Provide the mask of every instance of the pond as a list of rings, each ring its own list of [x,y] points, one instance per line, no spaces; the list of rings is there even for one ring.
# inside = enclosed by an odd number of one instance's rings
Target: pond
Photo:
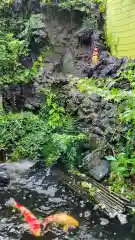
[[[68,233],[61,233],[59,236],[56,229],[56,234],[48,233],[44,236],[37,239],[43,239],[49,240],[54,239],[70,239],[74,240],[83,239],[87,240],[90,239],[95,240],[104,239],[108,240],[111,239],[125,240],[134,239],[135,236],[133,232],[134,226],[135,225],[131,220],[126,224],[122,225],[118,219],[110,219],[105,215],[97,210],[94,210],[93,205],[88,204],[83,201],[76,198],[73,193],[68,190],[59,182],[49,169],[45,169],[41,167],[42,168],[34,168],[29,170],[24,174],[13,179],[8,187],[3,189],[2,187],[0,190],[0,208],[1,212],[0,217],[0,240],[3,239],[7,240],[9,239],[13,240],[17,239],[24,240],[32,240],[36,239],[36,238],[25,231],[24,224],[23,220],[19,213],[13,211],[6,203],[11,197],[18,201],[25,206],[30,210],[38,217],[43,218],[47,216],[56,212],[61,212],[66,211],[77,219],[80,223],[80,227],[77,229]]]

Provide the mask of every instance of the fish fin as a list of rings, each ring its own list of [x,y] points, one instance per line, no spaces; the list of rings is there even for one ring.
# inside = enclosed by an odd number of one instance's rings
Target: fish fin
[[[63,230],[67,232],[69,228],[69,226],[68,225],[64,225]]]
[[[43,219],[41,224],[43,225],[44,229],[46,228],[48,224],[53,222],[53,216],[49,216]]]

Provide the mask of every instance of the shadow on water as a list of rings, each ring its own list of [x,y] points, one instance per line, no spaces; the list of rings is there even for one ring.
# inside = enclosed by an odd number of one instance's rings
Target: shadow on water
[[[134,239],[135,236],[132,232],[132,227],[133,223],[131,221],[127,224],[121,225],[118,219],[110,220],[102,213],[97,210],[94,210],[92,205],[87,205],[84,201],[76,199],[72,192],[69,191],[57,181],[56,176],[52,175],[50,169],[44,170],[43,166],[38,166],[38,168],[32,168],[23,175],[12,180],[10,186],[4,189],[0,188],[0,212],[1,210],[0,218],[0,239],[9,239],[32,240],[37,239],[33,236],[28,233],[24,230],[24,223],[18,212],[14,213],[11,208],[4,204],[8,201],[10,197],[12,197],[17,200],[31,210],[37,217],[42,218],[54,213],[62,211],[66,211],[80,221],[80,227],[77,229],[68,233],[64,233],[59,236],[51,233],[49,233],[42,237],[38,238],[39,240],[44,239],[48,240],[55,239],[70,239],[74,240],[81,239],[93,239],[91,240],[107,239],[105,240],[114,239],[123,240]],[[110,222],[106,225],[102,225],[100,221],[102,220]]]

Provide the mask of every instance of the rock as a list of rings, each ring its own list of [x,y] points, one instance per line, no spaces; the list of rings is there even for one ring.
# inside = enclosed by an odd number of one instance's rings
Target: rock
[[[105,146],[106,144],[104,140],[98,136],[94,134],[91,134],[90,132],[89,137],[89,149],[92,153],[92,151]]]
[[[115,64],[115,63],[117,60],[117,58],[113,56],[109,56],[108,58],[104,59],[104,61],[106,65],[111,64]]]
[[[24,108],[28,110],[36,110],[40,109],[43,102],[44,102],[45,96],[43,92],[37,92],[37,93],[30,97],[27,96],[24,103]]]
[[[93,32],[93,29],[91,28],[92,29],[88,28],[81,28],[77,33],[76,35],[80,44],[83,45],[83,44],[88,45],[92,44],[91,43],[91,36]]]
[[[104,129],[105,128],[107,127],[105,126],[109,124],[109,120],[106,116],[101,120],[100,125],[101,127],[102,125]]]
[[[15,112],[19,112],[26,109],[31,110],[38,110],[43,102],[44,102],[44,97],[45,97],[43,92],[38,92],[37,89],[35,91],[35,86],[34,84],[16,84],[9,86],[3,90],[3,107],[6,112],[10,112],[11,111]],[[37,85],[36,84],[37,88],[39,86],[39,90],[41,85]]]
[[[99,77],[111,76],[111,74],[115,72],[117,70],[115,65],[114,64],[110,64],[106,66],[102,69],[100,74]]]
[[[15,12],[20,12],[22,9],[22,0],[15,0],[14,2],[13,0],[12,6],[12,10]]]
[[[104,60],[110,57],[109,56],[109,55],[107,51],[102,51],[99,56],[99,61],[101,62],[103,60],[105,64],[105,61]]]
[[[6,153],[7,149],[3,148],[1,148],[0,151],[0,162],[5,162],[6,160]]]
[[[73,57],[71,51],[68,50],[65,55],[63,61],[62,70],[63,74],[66,74],[64,75],[69,74],[75,74],[76,70],[75,65],[74,67],[74,62]]]
[[[81,105],[81,107],[84,111],[88,112],[86,111],[91,112],[92,111],[93,113],[94,105],[93,101],[90,99],[90,95],[89,97],[85,97]],[[92,95],[91,94],[91,96],[92,96]],[[94,95],[93,94],[93,96],[94,96]]]
[[[48,71],[53,70],[54,66],[52,63],[45,63],[44,66],[45,64],[45,68],[47,71],[50,70]]]
[[[125,224],[127,224],[128,223],[127,216],[128,215],[124,214],[118,213],[117,216],[119,220],[122,225]]]
[[[94,102],[100,102],[101,100],[101,96],[100,96],[96,93],[92,93],[91,95],[90,93],[89,99],[93,101]]]
[[[110,118],[114,117],[115,115],[116,117],[116,112],[117,108],[114,104],[114,106],[112,106],[110,110],[106,112],[106,115]]]
[[[94,31],[91,37],[92,39],[92,41],[93,45],[98,47],[99,45],[100,47],[101,37],[102,32],[97,30],[98,31]]]
[[[27,68],[31,68],[33,65],[33,60],[31,56],[22,56],[20,59],[20,61],[22,65],[23,66]]]
[[[100,158],[101,151],[97,151],[92,153],[91,153],[86,156],[83,160],[83,165],[84,169],[88,172],[86,173],[89,174],[91,176],[95,179],[99,181],[103,179],[109,172],[109,162],[104,160],[101,160],[102,155]]]
[[[40,8],[40,1],[36,0],[28,0],[30,1],[24,0],[15,0],[13,1],[12,1],[11,5],[12,9],[14,12],[15,13],[28,14],[28,15],[32,13],[36,13],[39,12]]]
[[[99,136],[104,136],[104,133],[101,128],[96,126],[96,127],[93,128],[93,126],[91,130],[93,131],[91,132]]]
[[[115,57],[109,56],[108,52],[106,51],[99,51],[99,63],[95,66],[87,66],[84,70],[84,72],[89,78],[93,76],[94,77],[104,77],[108,76],[113,78],[117,77],[117,73],[121,68],[125,62],[124,57],[123,59],[119,59]],[[101,33],[97,34],[100,35],[100,34]],[[98,40],[98,35],[97,38]]]
[[[97,180],[99,180],[99,181],[103,179],[109,172],[109,163],[106,161],[102,160],[102,162],[98,165],[94,167],[93,168],[90,172],[90,175]]]
[[[110,221],[108,219],[104,218],[100,218],[100,222],[101,220],[100,224],[103,226],[108,225]]]
[[[7,186],[10,182],[10,178],[8,174],[7,174],[5,170],[4,172],[1,168],[0,171],[0,187],[3,186]]]
[[[13,85],[9,85],[6,89],[5,87],[2,94],[3,100],[3,107],[6,112],[10,112],[10,111],[14,112],[18,111],[18,112],[22,110],[23,106],[24,106],[25,98],[23,94],[23,86],[25,89],[24,85],[14,84]],[[28,88],[28,85],[27,86]]]
[[[77,33],[78,27],[78,19],[81,24],[83,19],[77,18],[77,24],[72,21],[72,26],[62,18],[62,25],[57,18],[59,14],[59,18],[62,13],[55,14],[51,11],[47,11],[40,15],[38,9],[35,15],[35,6],[41,2],[37,0],[15,0],[14,3],[15,12],[21,11],[21,13],[26,13],[29,19],[26,23],[23,33],[24,35],[28,33],[26,27],[30,29],[30,34],[31,50],[36,51],[37,47],[44,46],[43,50],[44,52],[41,65],[38,76],[34,79],[33,84],[18,84],[10,86],[4,90],[3,97],[4,109],[7,111],[15,111],[17,112],[25,110],[31,110],[36,114],[44,103],[45,98],[44,94],[40,94],[40,89],[57,89],[60,94],[59,98],[63,106],[66,106],[66,111],[73,116],[75,116],[78,122],[78,128],[84,129],[93,136],[89,142],[90,148],[91,151],[96,149],[101,144],[103,137],[106,137],[106,129],[110,135],[113,130],[113,125],[115,113],[112,109],[112,106],[102,99],[99,95],[95,93],[88,96],[79,93],[75,86],[71,88],[68,77],[63,76],[67,74],[77,75],[77,68],[81,73],[85,67],[86,73],[81,75],[93,77],[106,76],[111,76],[117,72],[125,60],[120,60],[109,55],[106,49],[103,49],[101,36],[102,32],[92,29],[91,22],[87,28],[83,26]],[[94,67],[90,67],[91,55],[95,43],[99,50],[99,64]],[[24,57],[21,59],[24,66],[30,67],[31,63],[31,58]],[[73,19],[77,11],[75,11],[72,15],[68,14],[68,19]],[[86,44],[82,48],[75,37],[76,36],[81,44]],[[50,48],[47,48],[47,42],[50,38]],[[96,5],[93,5],[95,12],[98,11]],[[33,53],[36,57],[39,55]]]

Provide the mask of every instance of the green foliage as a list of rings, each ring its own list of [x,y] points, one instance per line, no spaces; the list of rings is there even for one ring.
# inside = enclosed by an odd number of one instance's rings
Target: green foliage
[[[38,44],[38,36],[40,35],[44,35],[44,28],[45,26],[43,16],[42,14],[33,14],[29,17],[31,18],[27,21],[25,21],[24,26],[24,30],[20,33],[19,38],[24,39],[22,40],[26,40],[25,41],[28,46],[33,42]]]
[[[107,79],[94,79],[82,78],[84,79],[72,78],[70,80],[70,86],[76,86],[79,90],[79,91],[85,93],[83,94],[88,95],[93,92],[97,93],[108,101],[114,102],[117,106],[117,113],[115,121],[116,123],[116,131],[110,140],[115,142],[114,151],[116,156],[107,157],[108,160],[111,161],[111,166],[112,168],[110,180],[112,189],[117,192],[120,192],[126,195],[133,197],[133,189],[129,180],[133,174],[135,175],[135,131],[134,132],[135,126],[135,63],[129,61],[125,67],[119,74],[118,79],[105,78]],[[130,89],[120,89],[114,86],[124,79],[126,79],[126,83],[128,81],[130,85]],[[124,187],[124,192],[122,191]]]
[[[7,84],[21,82],[27,82],[33,79],[33,77],[35,73],[35,69],[26,69],[23,67],[21,65],[19,61],[21,56],[26,56],[27,52],[24,42],[14,38],[12,33],[10,34],[4,34],[4,33],[0,31],[0,87]]]
[[[24,112],[16,114],[11,113],[7,114],[1,111],[0,120],[1,139],[0,140],[0,148],[7,148],[9,152],[9,159],[16,160],[20,158],[30,157],[36,159],[44,156],[46,164],[51,164],[57,160],[59,156],[63,155],[67,165],[73,165],[81,159],[81,143],[85,142],[86,136],[80,133],[76,132],[73,122],[70,116],[66,114],[65,109],[56,102],[56,95],[49,92],[47,94],[47,98],[44,105],[38,115],[33,114],[29,112]],[[0,21],[1,25],[0,38],[0,87],[4,87],[5,85],[31,81],[34,79],[39,67],[43,64],[42,57],[42,53],[39,57],[37,61],[35,61],[32,68],[25,68],[21,65],[20,60],[23,57],[29,55],[29,48],[33,42],[39,44],[38,39],[39,33],[43,38],[45,37],[43,29],[44,27],[44,20],[41,14],[32,14],[29,19],[24,19],[20,18],[16,15],[12,16],[12,12],[10,6],[11,1],[5,0],[0,1]]]
[[[38,66],[41,64],[40,60],[34,61],[32,68],[26,68],[20,64],[22,57],[28,56],[30,52],[28,48],[33,38],[38,41],[38,32],[36,31],[40,30],[40,34],[42,34],[43,23],[42,14],[37,14],[31,16],[30,20],[24,19],[21,17],[17,17],[13,14],[10,6],[12,2],[11,0],[2,0],[0,3],[0,23],[1,27],[0,34],[0,89],[6,85],[14,83],[26,83],[32,81],[35,77],[38,70]],[[35,35],[37,38],[34,38]]]
[[[72,121],[71,117],[67,114],[66,113],[64,108],[58,105],[56,101],[57,95],[55,93],[48,91],[47,92],[43,90],[41,90],[47,93],[46,105],[43,106],[39,114],[42,119],[48,119],[48,125],[53,129],[59,129],[59,131],[61,131],[61,127],[65,127],[65,131],[66,129],[72,129]]]
[[[111,170],[112,170],[111,172],[119,175],[119,176],[121,175],[122,177],[126,177],[126,178],[133,174],[135,174],[135,156],[131,156],[131,158],[128,158],[126,154],[127,153],[119,153],[115,158],[113,157],[112,159],[108,158],[110,159],[108,160],[112,160],[111,165]]]
[[[22,153],[26,151],[26,149],[25,149],[19,145],[19,141],[20,143],[21,141],[29,136],[39,132],[41,133],[43,129],[45,130],[44,121],[40,120],[39,117],[34,115],[34,114],[26,112],[22,113],[14,114],[11,113],[6,115],[7,114],[2,114],[4,115],[0,116],[0,128],[2,135],[1,139],[0,140],[0,148],[7,148],[13,151],[14,153],[13,155],[16,159],[15,155],[16,155],[14,151],[18,152],[22,151]],[[20,154],[20,156],[23,156],[24,154]],[[22,150],[19,149],[23,148],[22,149]],[[34,155],[34,150],[33,153]]]
[[[98,28],[98,25],[97,20],[93,14],[92,13],[90,14],[89,15],[87,18],[84,18],[82,28],[85,29],[94,29],[94,30]]]
[[[82,144],[87,137],[83,134],[77,134],[72,126],[71,127],[72,123],[70,117],[66,115],[64,109],[56,105],[54,101],[54,95],[50,93],[48,96],[46,103],[46,110],[44,105],[39,115],[35,115],[29,112],[24,112],[16,114],[5,114],[3,113],[0,117],[0,132],[1,130],[0,148],[6,148],[10,150],[10,157],[12,160],[16,160],[20,158],[30,157],[36,159],[40,157],[44,157],[46,165],[49,166],[57,161],[58,157],[62,156],[63,154],[66,164],[70,166],[74,165],[80,160],[82,148],[81,147],[81,142]],[[72,127],[72,133],[70,132]],[[70,121],[66,120],[70,119]]]
[[[49,138],[47,144],[44,148],[44,155],[46,159],[47,157],[47,163],[50,165],[56,161],[61,155],[61,153],[64,157],[64,161],[68,167],[75,166],[79,164],[79,161],[81,161],[81,152],[80,150],[81,142],[84,142],[84,139],[87,137],[83,134],[74,135],[66,134],[67,133],[61,134],[55,133]]]
[[[71,9],[78,10],[85,13],[90,14],[91,12],[91,3],[97,3],[102,12],[104,12],[106,3],[106,0],[72,0],[68,1],[64,0],[60,0],[58,3],[58,6],[62,9],[64,9],[70,11]],[[52,4],[53,4],[52,0],[42,0],[42,3],[51,5]]]
[[[66,8],[67,9],[72,8],[76,10],[78,10],[82,12],[87,12],[85,13],[89,14],[91,10],[91,5],[90,5],[92,1],[88,0],[70,0],[72,1],[64,2],[66,1],[61,1],[59,4],[60,7],[64,9]]]

